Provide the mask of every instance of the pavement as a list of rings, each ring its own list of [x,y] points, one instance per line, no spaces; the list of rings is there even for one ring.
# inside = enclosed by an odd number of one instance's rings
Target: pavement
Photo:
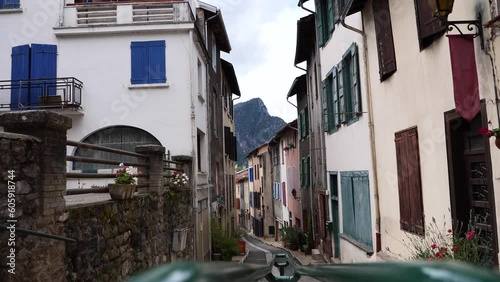
[[[311,255],[307,255],[303,252],[297,251],[293,251],[289,249],[284,247],[282,241],[275,241],[275,238],[264,238],[258,237],[251,233],[247,233],[248,237],[252,238],[274,248],[280,249],[285,251],[290,254],[292,258],[293,258],[302,265],[317,265],[321,264],[322,265],[326,263],[323,261],[317,261],[313,260]]]

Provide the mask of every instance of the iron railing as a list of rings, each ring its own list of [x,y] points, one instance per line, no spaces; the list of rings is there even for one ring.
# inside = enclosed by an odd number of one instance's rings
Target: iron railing
[[[304,277],[310,277],[320,281],[353,282],[361,282],[365,281],[376,282],[446,282],[450,281],[459,282],[500,282],[500,275],[496,272],[465,264],[446,262],[396,262],[349,264],[340,264],[313,266],[301,266],[284,254],[274,256],[274,260],[268,265],[263,266],[257,265],[246,265],[231,263],[214,262],[208,263],[186,262],[179,262],[161,266],[136,275],[128,279],[129,282],[171,282],[209,282],[213,281],[222,282],[243,282],[267,280],[272,282],[277,281],[290,281],[295,282]],[[285,267],[293,267],[293,274],[285,277]],[[271,273],[274,266],[280,271],[278,277]]]
[[[81,109],[83,84],[80,80],[73,77],[64,77],[62,78],[36,79],[22,80],[6,80],[0,81],[0,110],[28,110],[54,108]]]

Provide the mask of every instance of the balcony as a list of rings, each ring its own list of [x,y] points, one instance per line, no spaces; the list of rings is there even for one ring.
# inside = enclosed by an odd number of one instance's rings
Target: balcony
[[[73,77],[66,77],[64,78],[36,79],[28,80],[8,80],[0,81],[0,112],[8,111],[29,110],[38,110],[47,109],[52,110],[67,116],[83,115],[81,104],[83,84],[81,81]]]
[[[183,2],[177,1],[155,0],[157,1],[123,1],[83,3],[68,4],[64,9],[64,14],[62,26],[54,28],[56,35],[68,35],[85,33],[130,32],[145,30],[158,30],[158,25],[162,25],[161,29],[166,29],[183,28],[181,24],[185,23],[191,26],[194,21],[193,11],[188,1]]]

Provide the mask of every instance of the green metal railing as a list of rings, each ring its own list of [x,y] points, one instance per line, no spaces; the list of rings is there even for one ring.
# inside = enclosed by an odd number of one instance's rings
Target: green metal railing
[[[448,262],[395,262],[352,264],[339,264],[316,266],[306,266],[298,265],[293,259],[289,259],[286,254],[277,255],[270,264],[265,266],[224,262],[199,263],[195,262],[179,262],[166,265],[141,273],[128,279],[129,282],[215,282],[243,282],[256,281],[264,278],[271,282],[278,281],[299,281],[300,277],[308,276],[320,281],[351,282],[360,282],[364,281],[377,282],[455,282],[500,282],[500,274],[490,270],[464,264]],[[289,266],[293,267],[293,276],[284,276],[285,268]],[[279,268],[280,276],[273,276],[272,271],[273,267]]]

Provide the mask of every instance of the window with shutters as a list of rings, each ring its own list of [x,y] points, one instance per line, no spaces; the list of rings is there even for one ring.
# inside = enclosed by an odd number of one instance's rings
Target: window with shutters
[[[317,26],[318,44],[321,48],[329,40],[334,30],[336,17],[335,0],[316,0],[316,18]]]
[[[397,69],[396,60],[393,37],[389,1],[390,0],[379,0],[377,1],[373,1],[373,10],[375,26],[379,66],[380,81],[383,81],[395,73]]]
[[[157,41],[131,42],[131,84],[153,84],[166,83],[166,44],[165,40],[161,40]]]
[[[415,127],[396,133],[395,136],[396,152],[398,179],[399,200],[400,214],[400,226],[402,230],[421,235],[424,235],[424,217],[422,196],[421,179],[419,153],[417,128]]]
[[[20,0],[0,0],[0,9],[16,9],[20,8]]]
[[[367,171],[356,171],[352,172],[341,172],[341,192],[343,227],[343,237],[347,236],[371,250],[373,246],[372,239],[372,232],[370,200],[369,180]]]
[[[434,18],[433,13],[429,5],[429,0],[414,0],[416,12],[417,26],[418,34],[419,38],[420,50],[423,50],[432,44],[436,40],[445,33],[446,27],[441,24],[438,19]]]
[[[358,49],[356,43],[353,43],[344,55],[342,61],[328,73],[326,78],[323,82],[323,99],[322,103],[323,111],[323,119],[325,131],[331,134],[337,131],[341,124],[345,124],[349,125],[357,121],[362,113],[359,63],[358,56]]]

